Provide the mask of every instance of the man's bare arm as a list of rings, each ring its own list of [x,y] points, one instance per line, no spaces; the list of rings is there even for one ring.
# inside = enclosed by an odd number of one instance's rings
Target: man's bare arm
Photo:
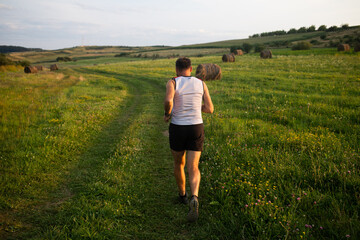
[[[166,86],[166,93],[164,103],[164,109],[165,113],[164,120],[166,122],[168,122],[171,117],[170,115],[173,107],[173,100],[175,93],[175,87],[174,80],[169,80]]]
[[[209,113],[213,113],[214,109],[214,108],[210,95],[209,91],[206,84],[204,83],[206,82],[203,82],[204,90],[204,95],[203,99],[204,103],[202,106],[202,112]]]

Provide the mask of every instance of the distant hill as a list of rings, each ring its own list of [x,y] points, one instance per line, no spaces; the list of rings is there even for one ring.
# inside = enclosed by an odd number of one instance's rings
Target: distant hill
[[[14,46],[0,45],[0,53],[4,53],[19,52],[37,51],[42,51],[42,49],[40,48],[27,48],[19,46]]]
[[[308,41],[312,43],[315,47],[332,47],[336,46],[340,43],[347,43],[352,44],[358,41],[360,34],[360,26],[354,26],[347,29],[339,29],[335,31],[331,32],[325,31],[319,31],[304,33],[298,33],[275,36],[255,37],[253,38],[239,39],[220,41],[207,43],[187,45],[180,46],[179,48],[225,48],[235,46],[240,46],[244,43],[248,43],[254,45],[258,44],[266,46],[272,48],[281,48],[290,46],[298,41]]]
[[[32,63],[53,63],[62,58],[70,58],[77,61],[77,65],[81,61],[94,63],[99,62],[99,58],[104,58],[103,62],[117,62],[121,58],[143,58],[141,59],[174,58],[179,56],[198,57],[213,55],[222,55],[229,52],[234,47],[238,49],[244,48],[244,42],[247,46],[251,45],[250,53],[257,52],[261,49],[267,48],[272,49],[288,49],[302,41],[309,42],[313,48],[336,48],[341,43],[349,44],[352,48],[360,44],[360,26],[354,26],[346,29],[339,29],[331,31],[320,31],[301,33],[287,33],[283,35],[267,36],[263,36],[253,37],[242,39],[227,40],[207,43],[177,46],[164,46],[160,45],[152,46],[139,46],[135,47],[127,46],[80,46],[55,50],[44,50],[37,48],[28,48],[13,46],[0,46],[0,53],[9,53],[7,57],[13,61],[22,61],[26,60]]]

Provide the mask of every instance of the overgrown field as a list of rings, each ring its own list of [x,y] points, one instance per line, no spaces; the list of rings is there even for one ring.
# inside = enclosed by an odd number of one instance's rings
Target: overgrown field
[[[222,67],[223,80],[206,82],[216,108],[213,115],[204,115],[206,142],[200,165],[202,176],[200,191],[200,217],[198,223],[190,224],[186,222],[187,207],[175,203],[177,192],[172,170],[172,160],[166,137],[167,124],[162,121],[165,85],[168,79],[174,76],[174,58],[151,61],[121,62],[88,67],[73,67],[57,73],[44,72],[36,75],[26,75],[21,72],[0,73],[0,120],[1,161],[0,212],[0,237],[7,239],[77,239],[81,238],[104,239],[307,239],[358,239],[360,235],[360,143],[360,55],[318,50],[311,53],[280,51],[272,59],[262,60],[256,55],[238,56],[235,63],[222,63],[220,56],[193,58],[194,71],[199,63],[216,63]]]

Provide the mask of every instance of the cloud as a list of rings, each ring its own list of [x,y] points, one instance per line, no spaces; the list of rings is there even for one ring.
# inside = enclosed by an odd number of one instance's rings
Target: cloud
[[[77,3],[68,3],[70,4],[81,9],[83,11],[94,11],[108,14],[110,13],[111,14],[128,13],[126,14],[137,12],[139,13],[146,12],[146,11],[135,7],[125,6],[120,5],[117,3],[109,5],[108,4],[104,4],[96,6],[85,3],[75,2]]]
[[[6,29],[13,30],[19,30],[23,29],[23,25],[22,27],[20,24],[12,22],[6,22],[0,25],[3,25]]]
[[[79,7],[84,10],[98,11],[102,11],[104,10],[99,7],[91,6],[87,4],[79,3],[81,2],[77,2],[73,4],[78,7]]]
[[[360,15],[356,12],[360,6],[360,0],[345,0],[344,8],[338,10],[335,0],[319,0],[314,2],[310,0],[303,0],[302,8],[298,7],[299,3],[282,0],[275,0],[271,2],[263,0],[253,0],[245,4],[237,0],[185,0],[181,1],[167,0],[100,0],[68,0],[58,1],[36,0],[27,1],[21,0],[0,0],[0,42],[47,48],[58,48],[71,45],[80,45],[83,37],[86,44],[93,45],[180,45],[243,38],[253,34],[280,29],[287,30],[296,27],[325,24],[329,26],[344,23],[354,25],[360,22]]]
[[[14,9],[12,7],[4,4],[0,4],[0,9],[10,10]]]

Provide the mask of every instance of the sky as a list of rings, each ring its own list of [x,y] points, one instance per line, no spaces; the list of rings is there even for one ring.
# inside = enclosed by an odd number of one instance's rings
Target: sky
[[[57,0],[0,0],[0,45],[11,45],[52,50],[84,45],[119,46],[146,46],[159,45],[174,46],[234,39],[242,39],[254,34],[279,30],[287,30],[294,28],[325,25],[329,27],[334,25],[339,26],[343,24],[360,25],[360,0],[270,0],[181,0]]]

